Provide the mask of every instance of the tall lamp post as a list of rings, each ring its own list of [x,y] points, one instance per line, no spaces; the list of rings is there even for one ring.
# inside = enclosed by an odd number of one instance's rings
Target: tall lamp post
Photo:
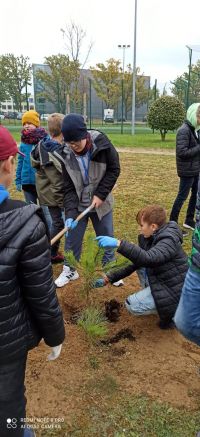
[[[132,100],[132,135],[136,134],[135,133],[135,113],[136,89],[136,46],[137,28],[137,0],[135,0],[135,4],[134,23],[134,43],[133,62],[133,81]]]
[[[190,86],[191,78],[192,60],[192,55],[193,51],[195,51],[199,52],[200,50],[200,46],[198,45],[190,46],[186,45],[186,46],[189,51],[189,64],[188,81],[187,86],[186,103],[186,108],[187,110],[190,104],[189,100]]]
[[[118,45],[118,49],[119,48],[123,50],[123,55],[122,72],[122,83],[121,81],[122,87],[122,96],[121,113],[121,134],[123,134],[123,130],[124,112],[124,78],[125,60],[125,50],[128,48],[130,48],[130,45],[122,44],[124,45]]]
[[[189,53],[189,64],[188,81],[187,87],[186,104],[186,109],[188,109],[189,105],[189,99],[190,83],[191,70],[192,60],[192,48],[186,45],[187,49],[188,47]]]

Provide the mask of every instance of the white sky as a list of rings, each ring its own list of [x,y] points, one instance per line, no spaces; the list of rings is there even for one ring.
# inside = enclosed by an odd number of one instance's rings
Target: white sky
[[[125,64],[132,63],[133,55],[134,7],[134,0],[36,0],[29,2],[22,0],[1,0],[0,11],[0,46],[1,54],[11,52],[17,55],[21,54],[29,56],[32,63],[44,63],[44,56],[65,52],[64,42],[61,29],[72,20],[81,25],[87,31],[87,42],[85,39],[85,49],[91,39],[95,42],[86,67],[93,66],[110,58],[122,59],[122,50],[118,49],[118,44],[130,44],[131,48],[126,50],[126,59]],[[187,70],[189,61],[188,50],[185,45],[200,45],[200,0],[185,1],[181,0],[138,0],[137,29],[137,65],[146,76],[150,74],[152,85],[156,77],[161,90],[166,82],[169,89],[170,80],[174,80],[176,76]],[[193,52],[193,63],[200,57],[200,53]]]

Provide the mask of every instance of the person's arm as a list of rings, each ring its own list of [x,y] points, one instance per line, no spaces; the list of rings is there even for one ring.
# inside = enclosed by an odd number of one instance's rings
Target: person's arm
[[[19,154],[18,155],[18,159],[17,163],[16,176],[15,182],[16,186],[18,186],[22,185],[21,177],[22,175],[22,171],[24,156],[23,156]],[[19,149],[23,154],[24,152],[23,147],[21,143]]]
[[[189,146],[191,139],[191,132],[187,128],[178,130],[176,138],[176,152],[178,157],[184,160],[192,159],[194,157],[199,154],[200,154],[200,144],[197,143],[197,145],[191,148]]]
[[[37,217],[35,229],[23,250],[20,258],[20,262],[18,270],[19,281],[24,300],[25,300],[30,313],[38,329],[46,344],[52,347],[60,345],[64,341],[65,335],[64,323],[61,309],[56,294],[52,271],[49,242],[46,233],[45,224]]]
[[[67,171],[63,163],[62,166],[63,177],[64,191],[64,200],[63,200],[65,212],[65,217],[66,219],[70,218],[75,219],[78,215],[78,207],[79,201],[74,184]]]
[[[99,183],[94,193],[93,194],[103,201],[105,200],[108,195],[112,190],[119,176],[120,172],[119,156],[113,145],[110,142],[110,146],[111,147],[106,150],[106,160],[107,158],[106,167],[106,172],[104,176]]]
[[[137,268],[142,267],[155,267],[163,264],[167,262],[174,257],[177,251],[178,246],[180,243],[172,239],[166,238],[161,240],[153,247],[146,251],[135,244],[130,243],[124,240],[121,241],[118,248],[118,252],[130,260],[137,265]]]
[[[126,277],[131,275],[136,269],[136,266],[133,264],[128,265],[128,266],[117,269],[111,270],[110,271],[106,273],[106,277],[107,277],[110,283],[113,283],[118,281]]]

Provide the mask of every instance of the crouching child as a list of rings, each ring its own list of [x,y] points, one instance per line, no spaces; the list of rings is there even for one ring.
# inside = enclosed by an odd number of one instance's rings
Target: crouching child
[[[104,285],[109,282],[112,283],[128,276],[135,271],[137,271],[141,284],[142,290],[128,296],[125,302],[126,309],[134,315],[139,315],[158,314],[160,318],[159,327],[165,329],[173,326],[173,318],[179,302],[181,292],[188,266],[187,257],[182,248],[182,233],[178,225],[174,222],[167,222],[166,212],[165,209],[157,205],[149,205],[138,212],[136,219],[140,227],[140,233],[138,239],[138,245],[114,238],[101,236],[97,238],[99,246],[105,248],[110,247],[117,248],[117,252],[121,254],[133,263],[118,270],[111,270],[104,279],[97,281],[97,286]]]

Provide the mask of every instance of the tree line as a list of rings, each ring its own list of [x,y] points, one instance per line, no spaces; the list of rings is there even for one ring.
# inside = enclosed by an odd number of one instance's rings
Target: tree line
[[[93,46],[92,40],[85,49],[83,49],[86,35],[85,29],[73,22],[61,29],[65,45],[65,54],[61,53],[56,55],[45,57],[44,61],[47,66],[46,70],[41,69],[36,72],[36,80],[38,81],[40,90],[36,96],[52,103],[55,107],[57,112],[67,113],[72,107],[74,111],[84,108],[83,98],[89,98],[89,91],[90,84],[87,77],[82,72],[87,61]],[[117,59],[111,58],[103,63],[98,63],[94,66],[90,66],[90,78],[97,95],[104,103],[105,107],[116,109],[121,101],[122,97],[122,81],[123,85],[124,114],[127,119],[127,113],[131,110],[133,73],[131,65],[126,65],[124,73],[122,70],[122,62]],[[28,94],[27,89],[32,80],[32,68],[29,57],[25,56],[16,56],[11,53],[0,55],[0,104],[6,100],[12,97],[16,111],[22,111],[22,103],[28,100]],[[188,90],[188,71],[184,73],[171,82],[172,86],[171,90],[172,94],[180,100],[186,107],[186,98],[191,103],[199,101],[200,97],[200,59],[196,64],[191,66],[190,77],[190,85]],[[136,85],[136,107],[148,102],[148,106],[159,97],[159,92],[155,85],[151,88],[149,88],[144,74],[140,74],[139,66],[136,71],[137,76]],[[162,93],[165,97],[166,93],[165,87]]]

